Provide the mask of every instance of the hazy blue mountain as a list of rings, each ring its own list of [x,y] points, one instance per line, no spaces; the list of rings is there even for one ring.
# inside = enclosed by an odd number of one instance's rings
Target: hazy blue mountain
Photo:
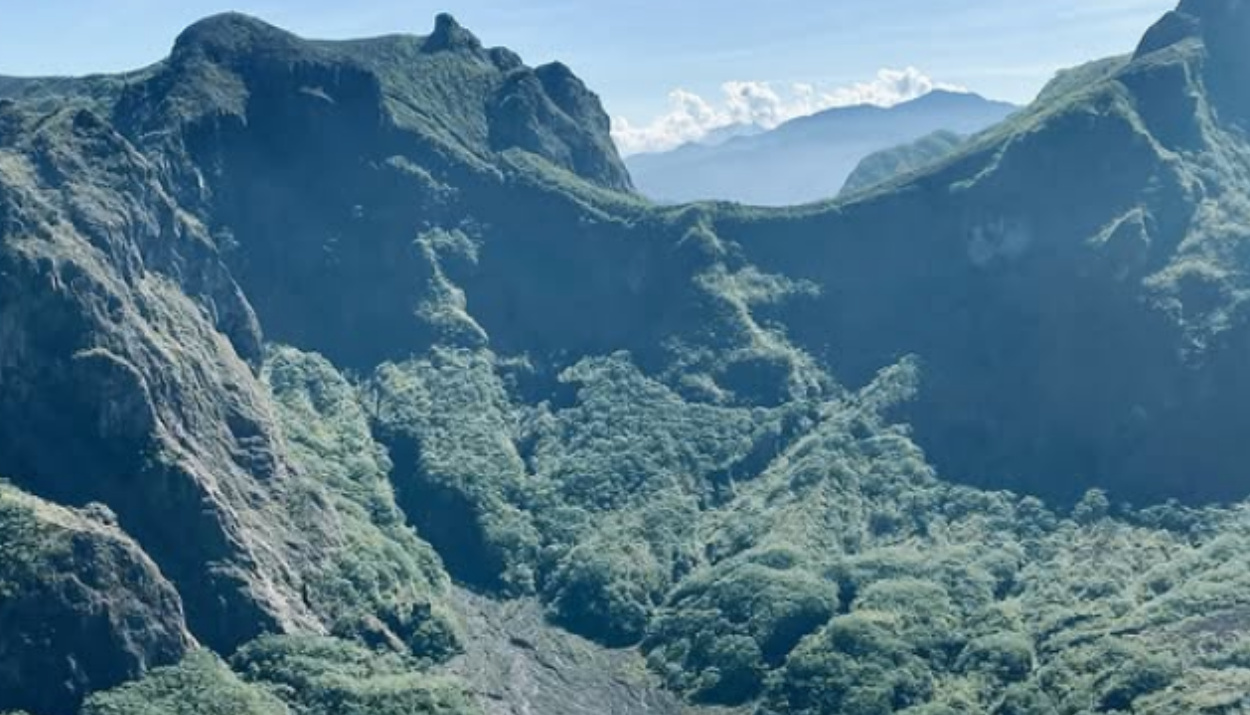
[[[939,130],[968,135],[1000,122],[1017,109],[1013,105],[987,100],[975,94],[939,90],[890,108],[865,105],[832,109],[788,122],[770,131],[712,144],[690,144],[669,152],[630,156],[626,163],[640,192],[662,202],[681,202],[714,199],[736,201],[752,205],[785,206],[835,197],[860,161],[872,153],[914,141]]]
[[[754,136],[763,133],[768,130],[756,124],[749,124],[737,123],[714,129],[692,144],[711,147],[723,144],[728,141],[738,138]]]
[[[1250,510],[1247,373],[1250,197],[1250,6],[1238,0],[1187,0],[1150,30],[1135,54],[1062,73],[1034,104],[938,160],[841,199],[784,210],[721,204],[658,206],[632,192],[596,97],[562,64],[532,68],[441,15],[432,34],[337,42],[309,41],[239,14],[220,15],[187,28],[163,62],[124,75],[0,84],[0,352],[0,678],[0,707],[44,715],[274,715],[604,713],[811,715],[1239,712],[1250,689]]]

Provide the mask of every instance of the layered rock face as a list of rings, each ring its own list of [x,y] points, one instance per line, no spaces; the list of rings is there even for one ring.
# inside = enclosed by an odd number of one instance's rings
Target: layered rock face
[[[90,108],[58,109],[47,115],[9,106],[5,111],[2,192],[7,233],[0,256],[5,278],[0,288],[0,323],[7,338],[0,349],[0,407],[6,426],[0,439],[5,471],[32,493],[67,504],[106,503],[183,590],[188,613],[204,641],[225,647],[255,635],[263,627],[289,617],[290,592],[268,581],[282,570],[254,568],[265,561],[248,529],[260,529],[267,488],[286,477],[267,407],[247,361],[260,358],[260,335],[255,316],[199,223],[170,197],[154,165]]]

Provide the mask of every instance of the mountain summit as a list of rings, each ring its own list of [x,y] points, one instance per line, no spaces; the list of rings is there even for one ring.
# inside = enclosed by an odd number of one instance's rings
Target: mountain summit
[[[197,22],[185,29],[175,40],[171,53],[171,59],[175,61],[188,55],[194,54],[218,60],[227,60],[234,56],[263,49],[267,51],[276,51],[280,48],[293,49],[301,42],[296,36],[251,16],[235,12],[228,12],[211,16]]]
[[[482,45],[475,35],[460,25],[451,14],[443,13],[436,17],[434,32],[426,38],[423,48],[428,52],[453,51],[458,49],[473,50],[482,50]]]
[[[353,42],[310,42],[248,16],[230,12],[198,22],[179,36],[170,59],[149,70],[152,79],[132,86],[120,105],[137,124],[153,110],[174,111],[178,116],[153,117],[153,121],[223,121],[222,114],[248,121],[249,114],[278,110],[271,105],[283,101],[298,115],[301,103],[316,103],[317,99],[354,105],[360,117],[413,131],[445,152],[470,154],[489,164],[500,153],[520,149],[608,189],[629,190],[630,181],[605,128],[610,123],[597,97],[568,72],[554,67],[531,69],[506,48],[485,49],[477,38],[446,13],[437,17],[433,33],[425,37],[393,36]]]
[[[1250,45],[1245,41],[1250,32],[1250,6],[1240,0],[1184,0],[1177,10],[1168,14],[1148,32],[1137,52],[1138,58],[1158,50],[1182,46],[1187,42],[1200,42],[1205,52],[1207,85],[1215,102],[1223,106],[1225,111],[1235,115],[1242,126],[1250,126],[1250,93],[1244,89],[1245,68],[1250,65]]]

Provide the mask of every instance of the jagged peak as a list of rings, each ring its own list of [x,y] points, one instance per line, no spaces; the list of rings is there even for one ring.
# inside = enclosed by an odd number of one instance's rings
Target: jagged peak
[[[1133,57],[1139,58],[1175,45],[1187,39],[1199,36],[1200,32],[1200,26],[1197,17],[1181,11],[1170,11],[1148,30],[1139,44]]]
[[[518,69],[524,66],[523,61],[519,55],[509,49],[501,47],[496,47],[489,50],[489,55],[493,64],[500,70],[506,72]]]
[[[566,103],[589,94],[589,90],[582,81],[567,65],[557,61],[542,65],[534,69],[534,73],[549,96],[567,111]]]
[[[1176,45],[1186,40],[1200,38],[1206,43],[1209,50],[1217,54],[1235,51],[1242,55],[1247,46],[1246,37],[1250,30],[1250,3],[1246,0],[1182,0],[1177,9],[1168,13],[1149,29],[1135,53],[1136,58]]]
[[[434,32],[426,38],[423,48],[426,52],[454,51],[458,50],[482,51],[483,47],[478,38],[470,31],[465,28],[449,13],[441,13],[436,16]]]
[[[533,72],[547,97],[559,108],[584,126],[593,128],[601,132],[610,132],[610,120],[603,109],[601,101],[567,65],[557,61],[539,66]]]

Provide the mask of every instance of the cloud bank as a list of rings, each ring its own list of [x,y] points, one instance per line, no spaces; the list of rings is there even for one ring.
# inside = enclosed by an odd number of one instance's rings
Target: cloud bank
[[[905,69],[881,69],[873,80],[842,87],[820,88],[810,84],[795,83],[780,87],[768,82],[734,81],[723,83],[720,101],[714,102],[692,92],[677,88],[669,94],[670,109],[647,125],[636,125],[621,117],[613,119],[613,137],[623,155],[670,150],[683,144],[699,140],[715,130],[732,125],[754,125],[770,129],[792,119],[813,114],[831,108],[863,104],[890,106],[919,97],[935,89],[963,89],[936,82],[912,66]]]

